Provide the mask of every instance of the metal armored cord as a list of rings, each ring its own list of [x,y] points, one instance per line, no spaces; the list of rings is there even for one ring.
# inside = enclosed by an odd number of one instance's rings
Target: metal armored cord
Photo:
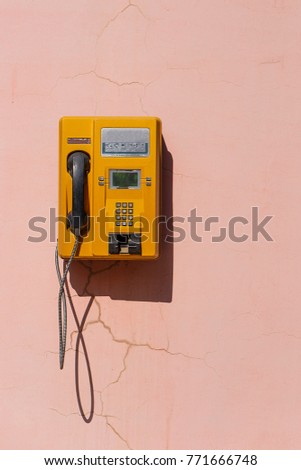
[[[56,246],[55,259],[56,269],[59,282],[58,307],[59,338],[59,359],[60,369],[63,369],[66,345],[67,323],[67,311],[66,298],[64,288],[65,283],[68,272],[73,259],[77,251],[79,243],[79,238],[80,237],[76,236],[73,248],[70,257],[68,261],[64,272],[62,277],[60,271],[58,253],[58,245]],[[63,315],[61,314],[63,310]]]

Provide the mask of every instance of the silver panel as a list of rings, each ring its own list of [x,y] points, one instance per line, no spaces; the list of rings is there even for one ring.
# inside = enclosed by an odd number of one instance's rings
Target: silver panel
[[[101,155],[105,157],[149,157],[150,135],[150,130],[147,128],[101,128]]]

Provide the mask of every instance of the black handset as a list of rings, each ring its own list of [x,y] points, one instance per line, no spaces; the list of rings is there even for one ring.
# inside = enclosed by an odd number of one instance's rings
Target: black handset
[[[89,155],[80,151],[72,152],[68,157],[67,164],[68,171],[72,178],[72,209],[68,216],[68,221],[70,229],[76,236],[80,236],[87,230],[88,218],[84,208],[84,197],[86,176],[90,169]]]

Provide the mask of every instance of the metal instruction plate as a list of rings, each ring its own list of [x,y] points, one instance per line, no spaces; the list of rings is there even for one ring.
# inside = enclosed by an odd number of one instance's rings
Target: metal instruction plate
[[[147,128],[101,128],[101,155],[105,157],[149,157],[150,135],[150,130]]]

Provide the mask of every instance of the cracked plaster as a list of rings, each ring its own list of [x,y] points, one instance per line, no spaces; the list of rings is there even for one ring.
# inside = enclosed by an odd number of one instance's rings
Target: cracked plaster
[[[296,254],[299,243],[299,203],[300,142],[298,101],[301,73],[299,57],[300,4],[295,0],[211,0],[182,2],[178,0],[91,2],[89,10],[81,0],[60,3],[46,2],[39,3],[23,1],[7,4],[2,15],[1,41],[3,48],[0,92],[2,99],[2,150],[7,157],[2,176],[3,219],[7,221],[1,242],[7,261],[2,281],[4,325],[1,332],[1,376],[2,430],[0,440],[2,448],[124,449],[237,448],[300,448],[300,340],[299,263]],[[85,310],[89,308],[82,331],[92,372],[95,402],[93,420],[87,425],[80,416],[74,385],[76,325],[69,308],[68,342],[64,372],[58,371],[56,304],[57,281],[53,264],[54,243],[27,243],[29,217],[46,214],[56,204],[57,122],[62,115],[94,115],[160,115],[166,144],[173,157],[174,169],[164,168],[173,178],[173,214],[184,216],[195,206],[203,216],[219,215],[225,220],[234,215],[247,216],[252,204],[275,216],[272,228],[276,243],[234,246],[228,241],[214,246],[210,243],[196,244],[189,238],[174,246],[173,291],[172,302],[154,301],[111,296],[114,280],[124,277],[126,269],[119,263],[77,263],[73,270],[82,284],[74,290],[70,281],[70,299],[81,324]],[[78,353],[81,397],[85,414],[89,414],[90,394],[82,345]],[[20,198],[20,179],[10,177],[20,172],[19,162],[24,160],[22,182],[31,182]],[[163,265],[163,277],[170,276],[170,270]],[[104,286],[104,295],[97,295],[99,284]]]

